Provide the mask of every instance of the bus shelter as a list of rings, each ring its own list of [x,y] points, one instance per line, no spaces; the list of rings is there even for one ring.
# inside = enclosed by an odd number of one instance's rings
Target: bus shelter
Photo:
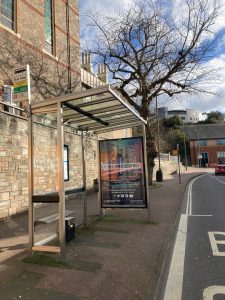
[[[86,168],[84,156],[83,137],[83,132],[90,132],[97,135],[108,132],[121,129],[130,128],[142,125],[143,129],[144,143],[144,150],[145,162],[147,161],[146,150],[146,146],[145,129],[146,121],[125,101],[121,97],[109,84],[101,87],[91,89],[58,97],[29,105],[28,151],[29,161],[29,242],[31,251],[43,251],[60,253],[64,251],[65,245],[65,197],[66,193],[72,193],[72,190],[66,191],[64,184],[64,127],[69,124],[73,126],[81,132],[82,142],[82,155],[83,183],[82,189],[84,201],[84,216],[86,208]],[[34,195],[34,155],[33,151],[34,135],[34,115],[42,115],[45,114],[54,114],[56,119],[57,143],[58,179],[58,191],[53,193],[43,193],[40,195]],[[44,203],[47,202],[56,202],[58,206],[58,226],[59,246],[45,245],[35,245],[34,238],[34,207],[35,203]],[[146,182],[146,186],[148,185],[147,170],[147,163],[145,163]],[[147,202],[149,202],[148,188],[147,190]],[[99,200],[99,211],[100,209],[100,198]]]

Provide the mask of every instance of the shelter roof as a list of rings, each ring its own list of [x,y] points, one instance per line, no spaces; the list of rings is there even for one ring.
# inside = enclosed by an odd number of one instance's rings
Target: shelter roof
[[[40,102],[31,105],[32,114],[40,114],[56,112],[59,103],[63,109],[63,122],[66,124],[75,125],[80,130],[92,131],[96,133],[101,133],[146,124],[146,121],[125,101],[121,97],[110,85],[107,85],[90,89],[75,93],[65,95]]]

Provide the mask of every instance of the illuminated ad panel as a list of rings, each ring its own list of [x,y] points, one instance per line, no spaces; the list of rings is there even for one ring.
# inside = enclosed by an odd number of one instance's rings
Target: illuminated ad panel
[[[133,138],[129,138],[99,141],[100,157],[100,162],[101,196],[101,204],[103,208],[112,207],[122,207],[145,208],[147,207],[146,187],[143,148],[143,141],[142,137],[137,137]]]

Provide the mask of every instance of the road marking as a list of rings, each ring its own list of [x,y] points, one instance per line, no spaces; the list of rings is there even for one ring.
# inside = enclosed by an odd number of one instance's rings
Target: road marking
[[[188,187],[188,191],[187,202],[186,211],[186,215],[190,214],[189,213],[190,207],[190,201],[191,203],[190,196],[190,191],[192,187],[191,182]]]
[[[222,294],[225,295],[225,286],[211,286],[209,287],[208,287],[204,290],[203,295],[203,300],[213,300],[213,297],[218,294]]]
[[[188,217],[192,216],[192,187],[194,182],[204,175],[194,178],[189,184],[188,189],[187,202],[186,213],[181,215],[176,239],[173,252],[170,268],[165,291],[164,296],[164,300],[180,300],[182,296],[183,275],[184,271],[184,266],[185,252],[187,232],[187,227]]]
[[[225,256],[225,252],[221,251],[220,252],[217,246],[218,245],[225,245],[225,237],[224,240],[216,240],[215,235],[220,235],[225,236],[225,232],[221,232],[217,231],[218,232],[208,232],[209,238],[211,244],[212,250],[214,256]]]
[[[210,174],[205,174],[213,178],[223,184],[225,184],[225,182]]]
[[[164,300],[180,300],[182,295],[183,271],[184,269],[185,247],[186,245],[187,225],[188,214],[187,216],[187,214],[182,214],[180,220],[178,231],[174,248],[173,253],[172,259],[170,267],[169,274],[166,286],[166,288],[164,296]]]
[[[214,215],[190,215],[190,217],[212,217]]]
[[[187,215],[192,216],[192,187],[195,182],[196,181],[201,177],[206,175],[201,175],[195,178],[189,183],[188,190],[187,205],[186,210],[186,214],[189,214]]]

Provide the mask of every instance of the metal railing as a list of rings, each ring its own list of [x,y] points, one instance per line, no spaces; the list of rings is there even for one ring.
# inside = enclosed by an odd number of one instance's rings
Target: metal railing
[[[0,101],[0,111],[12,114],[12,115],[21,116],[25,111],[25,110],[19,107],[15,104],[11,104],[4,102]]]
[[[169,154],[171,153],[160,153],[160,160],[163,161],[170,161],[176,163],[178,162],[178,158],[177,156],[173,156]],[[155,159],[158,159],[158,155],[157,158]]]

